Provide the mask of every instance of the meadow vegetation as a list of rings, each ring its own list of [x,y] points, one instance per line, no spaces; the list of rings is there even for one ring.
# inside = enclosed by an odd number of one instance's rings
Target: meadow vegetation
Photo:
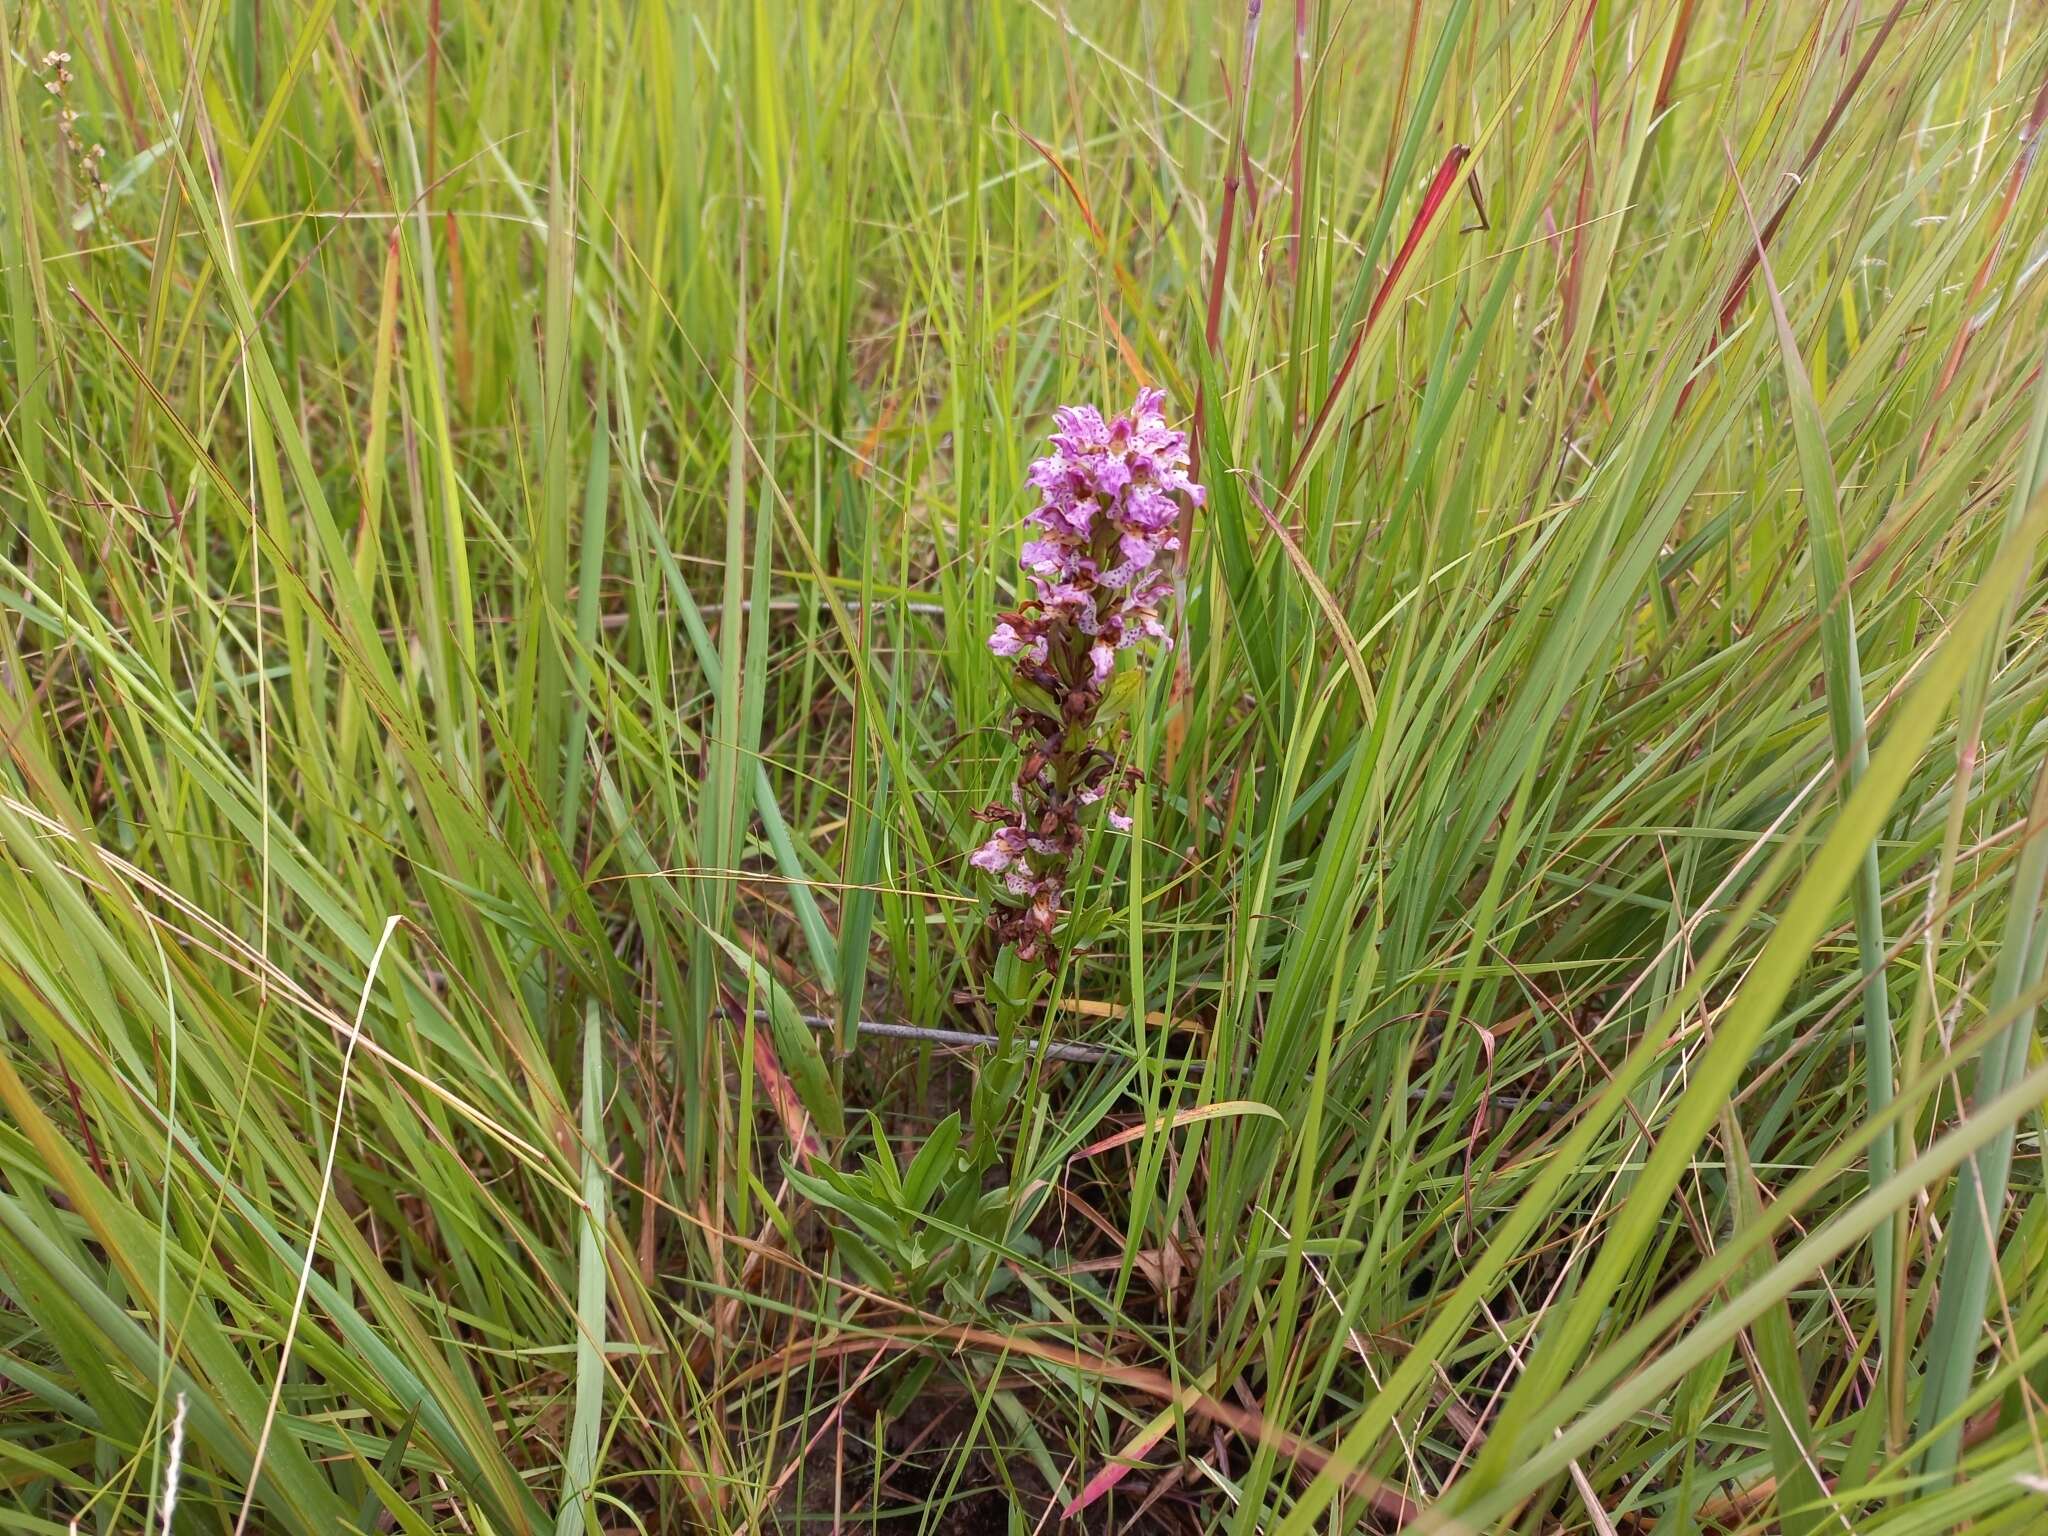
[[[34,1533],[988,1530],[2026,1533],[2048,1526],[2048,1212],[2042,1165],[2048,473],[2048,27],[2038,6],[1981,0],[1184,0],[523,0],[10,0],[0,27],[0,1529]],[[1089,821],[1043,969],[990,927],[1001,884],[968,862],[1021,764],[992,627],[1020,598],[1029,467],[1063,402],[1126,403],[1159,387],[1205,485],[1163,614],[1174,641],[1119,703],[1131,827]]]

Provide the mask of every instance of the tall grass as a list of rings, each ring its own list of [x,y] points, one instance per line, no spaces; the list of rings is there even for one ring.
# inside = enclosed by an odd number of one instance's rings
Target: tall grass
[[[718,5],[23,4],[0,9],[5,370],[0,402],[0,1525],[29,1532],[158,1530],[229,1531],[563,1532],[852,1526],[1251,1530],[2024,1532],[2048,1518],[2048,1227],[2040,1144],[2048,583],[2048,190],[2032,171],[2048,104],[2048,32],[2029,5],[1452,0],[1402,5],[740,0]],[[998,1032],[972,815],[1012,779],[1001,674],[983,640],[1016,583],[1026,464],[1056,402],[1123,398],[1144,381],[1196,420],[1209,505],[1192,527],[1177,648],[1131,716],[1146,788],[1133,834],[1098,837],[1080,900],[1096,931],[1022,1018],[1029,1059],[947,1048],[917,1031]]]

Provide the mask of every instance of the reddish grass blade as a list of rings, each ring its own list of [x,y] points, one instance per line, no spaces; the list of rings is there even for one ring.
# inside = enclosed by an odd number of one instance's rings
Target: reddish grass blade
[[[781,1064],[767,1029],[756,1026],[752,1031],[755,1069],[764,1091],[777,1118],[803,1166],[807,1168],[825,1156],[825,1148],[815,1129],[790,1077]],[[738,999],[722,987],[727,1017],[738,1021],[746,1018]]]
[[[1472,152],[1467,146],[1455,143],[1440,164],[1400,250],[1376,294],[1368,313],[1366,325],[1367,330],[1376,319],[1418,247],[1429,226],[1453,189],[1457,177]]]
[[[1059,157],[1052,149],[1018,125],[1011,123],[1011,127],[1046,161],[1060,178],[1098,243],[1105,239],[1105,233],[1080,187]]]
[[[1052,148],[1011,121],[1008,126],[1030,145],[1057,174],[1087,226],[1097,248],[1108,262],[1112,276],[1126,299],[1131,300],[1136,293],[1135,280],[1129,271],[1110,249],[1109,239],[1079,183]],[[1142,364],[1122,327],[1104,304],[1098,303],[1099,313],[1115,339],[1121,354],[1134,379],[1141,384],[1152,382],[1150,373]],[[1170,386],[1176,381],[1169,379],[1164,382]]]
[[[1282,499],[1290,494],[1327,424],[1360,357],[1365,339],[1428,231],[1448,200],[1471,153],[1468,147],[1458,143],[1449,150],[1438,167],[1400,249],[1375,294],[1364,322],[1360,325],[1280,490]]]
[[[1677,73],[1688,45],[1694,15],[1696,0],[1681,0],[1672,35],[1665,54],[1653,107],[1652,117],[1661,116],[1669,105]]]
[[[1906,8],[1907,0],[1896,0],[1866,50],[1841,88],[1794,173],[1793,180],[1762,229],[1760,240],[1744,257],[1719,309],[1719,328],[1724,333],[1730,328],[1757,269],[1759,256],[1767,250],[1805,180]]]
[[[1079,1494],[1062,1508],[1061,1519],[1072,1519],[1110,1492],[1165,1436],[1178,1414],[1185,1413],[1201,1395],[1199,1387],[1189,1386],[1172,1405],[1155,1416],[1090,1479]]]

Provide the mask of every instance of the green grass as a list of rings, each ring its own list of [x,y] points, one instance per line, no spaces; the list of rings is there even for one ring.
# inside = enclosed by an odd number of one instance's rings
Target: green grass
[[[2031,5],[1443,0],[1411,5],[1027,0],[20,5],[0,9],[0,266],[0,1530],[155,1533],[169,1482],[179,1531],[1035,1530],[1071,1517],[1091,1530],[2024,1533],[2048,1519],[2048,1224],[2041,1141],[2048,794],[2048,180],[2036,174],[2048,32]],[[1176,645],[1131,713],[1137,829],[1095,838],[1079,906],[1095,936],[1029,1005],[1005,1004],[970,847],[1012,770],[1002,673],[983,640],[1017,580],[1025,470],[1061,401],[1123,402],[1145,380],[1199,422],[1202,479]],[[959,1054],[859,1026],[1021,1033],[1031,1052]]]

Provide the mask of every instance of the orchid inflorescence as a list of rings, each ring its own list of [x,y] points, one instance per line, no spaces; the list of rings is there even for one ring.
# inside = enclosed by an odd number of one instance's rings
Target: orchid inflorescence
[[[1024,751],[1008,803],[993,804],[978,814],[994,831],[970,859],[1001,882],[994,930],[1023,960],[1048,960],[1073,858],[1082,843],[1084,808],[1103,801],[1111,825],[1127,831],[1132,820],[1115,802],[1117,792],[1141,782],[1135,770],[1119,769],[1110,740],[1141,679],[1142,668],[1117,669],[1122,652],[1172,645],[1161,616],[1174,587],[1162,558],[1178,551],[1182,509],[1202,506],[1205,489],[1190,477],[1187,436],[1165,422],[1163,391],[1141,388],[1130,412],[1107,422],[1094,406],[1059,408],[1049,454],[1033,463],[1028,477],[1041,502],[1026,518],[1035,531],[1021,552],[1033,595],[1017,609],[1002,613],[988,643],[993,653],[1012,662],[1013,733]]]

